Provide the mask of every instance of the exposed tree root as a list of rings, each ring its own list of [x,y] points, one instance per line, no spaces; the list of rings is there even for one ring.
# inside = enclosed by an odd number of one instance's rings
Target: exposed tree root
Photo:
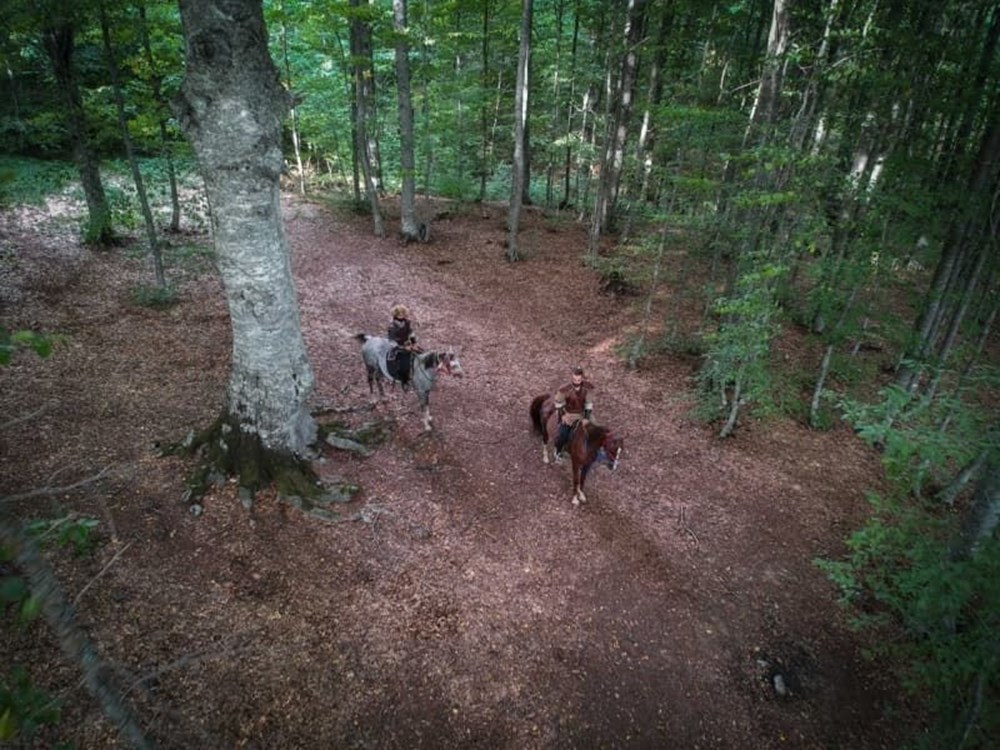
[[[182,499],[194,508],[213,487],[221,485],[232,476],[238,480],[240,501],[250,510],[257,492],[273,486],[281,500],[323,520],[342,520],[329,506],[352,501],[361,488],[346,481],[322,482],[307,459],[265,448],[257,435],[239,429],[232,417],[223,415],[205,430],[189,433],[182,441],[160,447],[161,455],[197,456],[198,462],[186,482],[187,488]],[[363,457],[370,455],[370,448],[384,441],[395,427],[393,420],[377,420],[353,429],[340,422],[319,425],[318,440],[337,448],[355,453]]]
[[[320,498],[326,490],[309,461],[294,455],[273,450],[264,446],[257,435],[241,430],[231,416],[223,415],[203,431],[189,434],[183,441],[163,447],[160,452],[164,455],[180,455],[197,456],[199,461],[186,483],[185,501],[194,505],[213,487],[233,476],[237,479],[244,504],[250,507],[256,492],[274,485],[280,497]]]

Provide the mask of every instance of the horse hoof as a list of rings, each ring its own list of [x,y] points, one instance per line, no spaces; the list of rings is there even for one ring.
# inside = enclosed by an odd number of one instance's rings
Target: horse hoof
[[[578,497],[574,496],[571,502],[573,506],[577,507],[580,505],[580,501]]]

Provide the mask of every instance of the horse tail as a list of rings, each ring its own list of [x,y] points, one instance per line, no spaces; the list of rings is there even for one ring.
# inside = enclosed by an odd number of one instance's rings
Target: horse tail
[[[354,338],[361,342],[366,342],[371,336],[366,333],[359,333],[355,334]]]
[[[539,395],[534,398],[530,406],[530,414],[534,429],[539,434],[544,435],[544,426],[542,422],[541,410],[544,403],[548,396],[546,395]]]

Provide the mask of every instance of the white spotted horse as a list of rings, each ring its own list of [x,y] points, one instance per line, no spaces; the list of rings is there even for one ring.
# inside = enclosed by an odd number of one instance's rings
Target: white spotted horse
[[[429,407],[429,396],[434,387],[438,373],[442,372],[455,377],[463,377],[463,371],[458,355],[452,351],[438,352],[413,352],[398,346],[387,338],[360,333],[354,337],[363,342],[361,353],[366,368],[369,387],[373,396],[376,384],[381,399],[385,398],[382,380],[388,380],[405,386],[412,386],[417,395],[422,412],[424,429],[430,432],[433,419]]]
[[[587,420],[580,420],[573,426],[568,442],[562,449],[569,454],[572,463],[573,485],[572,505],[578,505],[586,500],[583,487],[590,469],[596,463],[603,463],[613,470],[617,468],[623,445],[623,440],[621,436],[609,428],[597,425]],[[542,436],[543,463],[549,464],[549,446],[558,433],[559,418],[553,399],[550,395],[541,395],[535,397],[531,403],[529,411],[535,431]]]

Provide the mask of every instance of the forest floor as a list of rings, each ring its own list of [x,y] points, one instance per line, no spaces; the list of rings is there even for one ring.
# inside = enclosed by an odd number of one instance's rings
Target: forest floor
[[[96,254],[77,245],[75,223],[35,209],[6,210],[0,220],[0,323],[66,335],[49,359],[22,352],[0,374],[0,496],[37,493],[3,508],[27,519],[83,515],[99,519],[96,548],[86,556],[51,548],[50,557],[84,627],[135,706],[151,739],[161,748],[756,748],[896,748],[909,727],[882,716],[895,691],[835,603],[836,591],[813,561],[839,556],[869,510],[863,495],[883,482],[879,459],[844,426],[816,433],[790,420],[748,421],[727,441],[690,416],[693,362],[664,356],[627,371],[615,350],[640,317],[641,300],[605,294],[597,277],[580,262],[586,231],[570,219],[528,211],[521,237],[523,262],[504,261],[505,213],[499,205],[436,212],[431,243],[407,245],[371,236],[368,219],[289,197],[284,205],[305,337],[316,377],[315,406],[352,424],[393,419],[392,435],[367,458],[326,447],[316,469],[362,487],[353,503],[337,507],[343,522],[323,522],[264,494],[247,511],[230,483],[210,494],[196,516],[181,499],[190,461],[159,457],[155,446],[210,424],[221,408],[231,354],[228,320],[218,279],[195,249],[168,269],[183,294],[179,304],[163,313],[136,305],[130,291],[150,277],[146,261],[124,248]],[[620,467],[591,473],[586,505],[571,506],[569,468],[544,464],[527,416],[530,398],[560,386],[579,362],[596,386],[596,419],[627,435]],[[423,434],[414,394],[395,390],[372,412],[355,332],[382,333],[395,302],[408,304],[424,348],[460,351],[465,378],[442,377],[431,399],[436,431]],[[63,721],[22,746],[47,747],[60,738],[82,749],[124,746],[41,621],[19,628],[10,612],[0,620],[4,666],[27,664],[37,685],[64,701]]]

